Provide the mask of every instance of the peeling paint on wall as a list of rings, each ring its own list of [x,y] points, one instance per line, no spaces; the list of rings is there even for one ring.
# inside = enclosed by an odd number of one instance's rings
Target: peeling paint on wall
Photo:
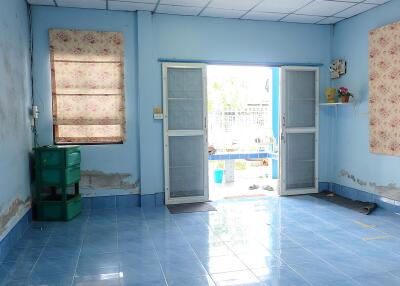
[[[4,233],[5,233],[8,228],[9,227],[7,227],[10,221],[15,217],[23,210],[29,208],[31,205],[31,199],[29,196],[26,200],[22,200],[19,198],[15,199],[8,208],[4,211],[3,212],[0,208],[0,236]]]
[[[357,177],[346,170],[342,169],[339,173],[339,176],[347,179],[352,181],[352,182],[357,184],[361,187],[363,188],[360,189],[384,197],[395,200],[400,201],[400,186],[398,186],[394,183],[391,183],[387,185],[378,185],[374,182],[368,182],[364,180]]]
[[[16,59],[26,59],[25,51],[23,46],[19,48],[15,48],[15,42],[11,41],[0,41],[0,69],[3,76],[2,83],[2,90],[0,98],[0,120],[3,124],[3,128],[0,128],[0,141],[5,140],[9,140],[10,136],[14,138],[21,134],[24,134],[24,129],[28,120],[28,110],[23,110],[26,105],[28,92],[25,83],[21,83],[21,79],[26,78],[26,73],[25,66],[16,63]],[[5,22],[0,22],[0,31],[8,28]],[[19,44],[23,42],[21,32],[16,35]]]
[[[29,154],[32,149],[32,136],[29,111],[31,107],[31,95],[29,39],[29,20],[26,0],[14,0],[12,1],[2,1],[2,7],[0,11],[0,135],[0,241],[30,207],[30,200],[31,192],[29,162]]]
[[[375,190],[375,193],[388,198],[395,200],[400,201],[400,187],[393,183],[391,183],[385,186],[380,186],[375,183],[371,182],[370,181],[369,186]]]
[[[126,190],[133,189],[137,189],[139,185],[139,181],[133,182],[131,181],[132,175],[128,173],[107,173],[99,171],[87,170],[81,170],[81,182],[80,184],[82,188],[91,189],[121,189]]]
[[[367,186],[367,182],[361,179],[356,177],[355,175],[351,174],[347,171],[342,169],[340,172],[340,176],[345,177],[349,179],[355,183],[363,187]]]

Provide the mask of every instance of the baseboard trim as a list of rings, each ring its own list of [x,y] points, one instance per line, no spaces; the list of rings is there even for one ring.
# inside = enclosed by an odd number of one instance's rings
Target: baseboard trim
[[[4,237],[0,242],[0,262],[3,261],[10,251],[16,244],[23,235],[31,223],[32,221],[32,210],[30,207],[26,212],[19,220]]]
[[[120,209],[134,207],[156,207],[164,205],[164,193],[157,193],[153,194],[142,195],[138,194],[118,195],[107,196],[87,197],[82,197],[83,203],[83,209],[89,210],[92,209]]]
[[[400,201],[395,200],[391,199],[375,194],[361,190],[345,186],[340,184],[327,182],[319,182],[319,191],[328,190],[344,197],[354,200],[358,200],[360,201],[376,203],[379,207],[396,213],[400,213]]]

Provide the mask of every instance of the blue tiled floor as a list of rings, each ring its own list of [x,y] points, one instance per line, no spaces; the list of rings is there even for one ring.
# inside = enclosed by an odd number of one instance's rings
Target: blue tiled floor
[[[339,286],[400,285],[400,217],[396,214],[379,209],[368,217],[308,196],[285,198],[271,196],[256,200],[228,200],[215,202],[218,212],[170,215],[166,208],[147,208],[92,210],[67,223],[33,223],[17,245],[0,265],[0,285],[98,285],[187,286],[260,285],[275,286],[332,285]]]

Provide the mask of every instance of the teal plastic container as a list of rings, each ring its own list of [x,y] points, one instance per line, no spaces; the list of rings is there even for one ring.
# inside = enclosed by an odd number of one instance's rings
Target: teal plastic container
[[[221,184],[223,180],[223,176],[224,170],[220,169],[216,169],[214,172],[214,182],[220,184]]]

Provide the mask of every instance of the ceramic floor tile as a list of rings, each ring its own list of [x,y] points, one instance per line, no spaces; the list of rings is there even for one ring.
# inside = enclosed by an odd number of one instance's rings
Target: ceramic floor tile
[[[76,286],[117,286],[121,285],[120,275],[119,271],[112,272],[110,271],[111,272],[106,272],[99,274],[87,275],[83,275],[75,276],[73,281],[73,285]]]
[[[262,254],[260,253],[266,254],[266,255],[270,253],[270,251],[260,243],[258,243],[255,239],[253,240],[249,240],[243,241],[237,240],[239,241],[226,242],[226,244],[231,250],[233,252],[236,254],[245,253],[253,253]]]
[[[138,265],[121,266],[119,271],[121,275],[121,280],[123,284],[144,283],[154,283],[165,279],[161,267],[159,264],[140,264]]]
[[[266,254],[262,253],[258,254],[254,253],[241,253],[243,254],[238,254],[239,259],[249,268],[269,268],[282,265],[283,261],[279,258],[271,254]]]
[[[143,249],[137,249],[139,250],[131,251],[127,251],[118,253],[118,254],[120,265],[135,265],[143,263],[147,264],[151,263],[155,264],[160,262],[159,258],[155,250]]]
[[[307,286],[311,285],[302,278],[302,277],[289,267],[285,265],[282,265],[278,267],[256,268],[251,270],[261,282],[268,286],[272,285],[287,286]]]
[[[10,261],[27,260],[35,261],[38,259],[42,252],[44,248],[42,247],[38,247],[34,248],[16,248],[12,249],[4,259],[4,262]]]
[[[0,263],[0,276],[3,277],[7,277],[7,279],[17,280],[20,279],[24,279],[28,277],[32,270],[35,265],[35,262],[31,260],[19,260],[17,261],[12,261]]]
[[[32,271],[34,274],[41,275],[62,273],[73,275],[78,261],[78,256],[49,257],[41,256],[35,265]]]
[[[70,274],[62,273],[47,273],[39,275],[37,274],[32,274],[27,280],[27,285],[32,286],[41,286],[45,285],[60,286],[70,286],[72,283],[74,277]]]
[[[226,256],[221,256],[209,257],[201,259],[201,262],[210,274],[228,272],[232,272],[242,270],[247,270],[247,269],[246,265],[241,262],[238,258],[233,255],[228,255]]]
[[[217,242],[217,243],[195,245],[192,245],[192,246],[196,253],[198,257],[205,259],[207,257],[221,256],[228,255],[233,255],[233,253],[224,242]]]
[[[28,279],[22,279],[14,280],[10,279],[6,279],[2,281],[0,281],[0,285],[3,286],[24,286],[29,285],[29,283]]]
[[[81,274],[81,273],[90,274],[93,270],[96,274],[98,271],[98,269],[106,268],[110,268],[114,269],[119,267],[121,264],[121,256],[117,253],[100,253],[102,254],[86,255],[80,255],[77,265],[76,273]]]
[[[332,266],[322,261],[318,263],[307,263],[294,265],[292,268],[302,277],[308,282],[313,285],[324,285],[324,283],[328,282],[346,280],[350,278],[340,271],[336,269]]]
[[[353,280],[339,280],[341,281],[336,281],[324,282],[324,286],[363,286]]]
[[[400,285],[400,246],[398,239],[400,232],[399,216],[379,208],[369,217],[305,195],[291,198],[269,197],[258,199],[223,200],[215,202],[218,212],[171,215],[165,207],[97,210],[86,211],[71,222],[33,223],[0,266],[0,285],[79,285],[112,286],[116,285],[137,286],[175,286],[217,285],[316,286]]]
[[[354,278],[355,281],[361,285],[366,286],[396,286],[400,285],[400,278],[391,274],[392,273],[386,273],[384,274],[374,275],[358,277]]]
[[[41,254],[41,257],[52,258],[56,258],[60,257],[71,256],[78,257],[81,251],[81,247],[80,245],[70,246],[63,246],[59,245],[61,246],[46,246],[43,250]]]
[[[203,276],[208,274],[206,270],[197,258],[193,259],[187,259],[184,257],[179,258],[175,258],[170,260],[161,261],[162,269],[167,280],[172,280],[180,278],[184,278],[196,276]]]
[[[118,242],[116,238],[115,239],[107,240],[85,240],[82,246],[81,253],[83,255],[92,255],[102,253],[108,253],[117,252],[118,250]]]
[[[256,276],[250,271],[248,270],[244,270],[246,271],[241,271],[231,272],[221,273],[212,275],[212,277],[215,282],[218,286],[260,286],[264,285],[264,284],[260,282]]]
[[[320,263],[321,261],[318,257],[305,249],[300,247],[298,248],[289,248],[274,252],[275,255],[286,263],[290,265],[295,265],[307,263]]]
[[[194,286],[215,286],[215,284],[211,277],[207,275],[208,276],[191,277],[185,278],[181,278],[169,280],[166,282],[168,282],[168,286],[189,286],[187,285]]]
[[[337,269],[343,273],[351,277],[365,276],[378,273],[387,272],[387,271],[378,265],[373,264],[370,260],[355,256],[340,257],[338,256],[325,261],[328,262]]]

